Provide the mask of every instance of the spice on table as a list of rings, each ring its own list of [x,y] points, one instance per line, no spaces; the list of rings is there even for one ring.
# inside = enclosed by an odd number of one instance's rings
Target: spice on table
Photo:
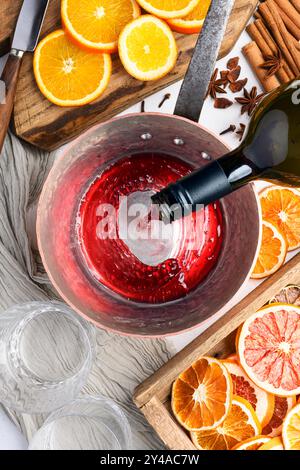
[[[236,126],[232,124],[228,127],[228,128],[221,132],[220,133],[219,135],[221,136],[231,132],[234,132],[236,130]]]
[[[162,108],[162,107],[166,101],[170,99],[171,98],[171,94],[170,93],[166,93],[168,94],[165,94],[162,100],[158,106],[159,109]]]
[[[236,135],[239,136],[239,140],[240,142],[243,138],[245,132],[246,126],[245,124],[241,123],[239,124],[240,128],[236,131]]]
[[[210,96],[214,99],[216,99],[217,93],[225,94],[227,93],[225,89],[221,87],[226,83],[225,79],[219,78],[221,79],[217,79],[219,71],[217,67],[214,72],[211,78],[207,92],[206,96]]]
[[[236,93],[242,91],[242,90],[245,86],[247,84],[248,80],[246,77],[245,79],[236,81],[237,82],[230,83],[229,87],[232,93]]]
[[[227,78],[230,83],[232,83],[238,80],[239,77],[241,72],[241,68],[242,67],[238,66],[235,68],[230,70],[227,75]]]
[[[251,90],[249,93],[244,87],[244,96],[242,97],[235,98],[235,99],[238,103],[242,105],[241,112],[243,115],[246,111],[250,117],[252,113],[253,112],[257,105],[265,95],[265,93],[258,94],[257,92],[257,88],[255,85]]]
[[[221,98],[216,98],[214,102],[214,107],[217,109],[225,109],[233,105],[233,102],[230,100],[226,98],[223,98],[219,97]]]
[[[141,113],[144,113],[145,111],[145,103],[144,99],[141,103]]]
[[[227,63],[227,68],[228,70],[232,70],[236,68],[238,66],[239,62],[239,57],[234,57],[230,59],[229,59]]]

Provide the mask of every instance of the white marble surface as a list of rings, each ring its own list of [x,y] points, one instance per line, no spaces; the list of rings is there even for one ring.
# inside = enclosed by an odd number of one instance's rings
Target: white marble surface
[[[212,100],[210,98],[206,103],[201,116],[201,123],[211,130],[218,134],[232,123],[236,124],[241,122],[247,124],[247,117],[240,116],[240,108],[238,104],[234,105],[225,111],[214,109]],[[248,281],[234,299],[225,307],[212,318],[200,327],[190,332],[171,337],[167,341],[177,350],[181,349],[213,322],[222,315],[232,306],[259,284],[254,281]],[[27,444],[25,440],[0,408],[0,449],[25,449]],[[159,103],[166,92],[170,90],[172,98],[166,102],[161,111],[172,114],[180,85],[180,82],[161,92],[154,95],[146,100],[146,111],[157,111]],[[242,69],[241,78],[249,77],[247,88],[251,88],[254,85],[258,85],[254,76],[248,65],[242,57],[241,62]],[[240,55],[241,47],[250,40],[245,32],[243,34],[229,57]],[[227,134],[223,139],[232,148],[238,146],[238,138],[231,134]],[[228,57],[218,62],[219,69],[225,69]],[[132,112],[140,110],[140,105],[136,105],[125,112]]]

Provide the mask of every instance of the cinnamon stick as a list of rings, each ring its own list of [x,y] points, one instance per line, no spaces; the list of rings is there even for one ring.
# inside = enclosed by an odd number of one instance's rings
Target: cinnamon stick
[[[278,48],[275,43],[268,31],[266,30],[262,21],[258,20],[253,23],[248,25],[246,29],[251,38],[258,46],[264,58],[268,56],[274,55],[278,52]],[[284,61],[283,62],[283,66],[278,70],[277,75],[280,83],[285,83],[289,82],[293,77],[289,74],[290,70],[286,69]]]
[[[261,51],[255,41],[253,41],[245,46],[244,46],[242,50],[245,56],[261,83],[265,91],[269,92],[275,89],[280,86],[280,83],[276,76],[274,75],[270,77],[266,77],[265,70],[261,69],[264,62],[264,58]]]
[[[298,41],[299,41],[300,37],[300,29],[288,15],[286,14],[284,10],[282,10],[278,5],[278,9],[280,13],[280,15],[287,29],[294,38]]]
[[[298,53],[298,52],[294,46],[290,44],[287,30],[283,22],[280,17],[275,3],[270,0],[266,0],[268,1],[259,5],[259,10],[263,17],[266,23],[269,27],[273,35],[276,42],[292,71],[297,77],[300,73],[300,62],[299,64],[300,60],[295,57]]]
[[[300,13],[300,0],[291,0],[291,2],[298,12]]]
[[[275,0],[275,2],[283,13],[291,20],[298,29],[300,29],[300,15],[298,12],[289,0]]]

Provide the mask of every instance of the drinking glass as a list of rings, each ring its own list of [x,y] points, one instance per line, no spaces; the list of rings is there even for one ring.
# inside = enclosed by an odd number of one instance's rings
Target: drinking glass
[[[111,399],[99,396],[95,398],[91,396],[75,400],[67,405],[51,414],[34,436],[29,446],[29,450],[129,450],[131,447],[131,430],[127,419],[124,413],[118,405]]]
[[[68,307],[60,302],[33,302],[15,306],[0,315],[0,401],[6,406],[21,412],[32,413],[44,413],[52,411],[62,406],[71,400],[77,397],[85,383],[91,367],[94,347],[94,333],[90,324],[78,316]]]

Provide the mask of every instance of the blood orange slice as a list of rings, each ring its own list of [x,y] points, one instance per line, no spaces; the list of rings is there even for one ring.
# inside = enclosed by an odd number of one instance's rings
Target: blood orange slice
[[[262,434],[274,437],[280,436],[282,431],[282,427],[283,421],[289,411],[295,406],[296,402],[296,397],[283,397],[275,396],[275,402],[274,411],[273,415],[271,419],[263,428]]]
[[[252,406],[256,413],[259,420],[263,427],[268,424],[274,413],[275,400],[274,396],[266,392],[257,386],[252,382],[239,364],[237,356],[230,356],[229,359],[224,360],[223,362],[231,375],[233,387],[233,393],[247,400]]]
[[[206,357],[202,357],[191,365],[188,369],[179,375],[178,379],[174,382],[172,390],[172,409],[175,416],[182,426],[189,430],[203,430],[212,429],[220,426],[226,417],[230,408],[232,396],[232,384],[230,376],[225,366],[219,361],[213,358]]]
[[[237,445],[230,450],[257,450],[264,444],[268,443],[268,442],[272,439],[266,436],[256,436],[256,437],[248,439]]]
[[[284,450],[283,443],[281,437],[276,437],[272,439],[271,439],[260,447],[258,450]]]
[[[247,374],[256,385],[268,392],[280,396],[292,396],[300,393],[300,307],[294,306],[287,304],[271,304],[257,312],[245,321],[241,329],[238,342],[238,352],[241,365]]]

